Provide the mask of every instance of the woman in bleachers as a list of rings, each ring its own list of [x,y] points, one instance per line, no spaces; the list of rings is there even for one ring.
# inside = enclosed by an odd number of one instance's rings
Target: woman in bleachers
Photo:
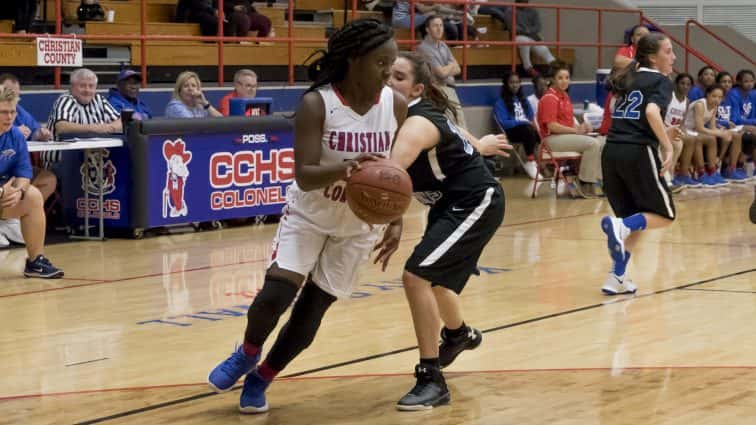
[[[716,78],[716,84],[720,85],[724,92],[723,100],[717,108],[717,126],[732,133],[732,141],[729,146],[728,150],[722,149],[719,154],[720,162],[726,166],[722,173],[724,178],[735,182],[743,182],[748,179],[742,167],[738,167],[738,162],[742,162],[740,157],[742,150],[742,140],[743,134],[742,129],[736,130],[737,125],[732,120],[732,113],[733,106],[728,99],[728,95],[733,86],[733,79],[730,73],[726,71],[720,71]]]
[[[589,198],[600,194],[599,181],[602,175],[601,166],[601,158],[602,142],[596,138],[586,135],[593,130],[588,123],[576,124],[572,103],[567,93],[570,83],[570,71],[566,64],[558,62],[551,66],[551,82],[550,87],[539,102],[538,113],[537,117],[540,135],[549,145],[554,152],[576,152],[581,153],[580,167],[575,188],[578,195]]]
[[[718,186],[726,184],[719,172],[720,165],[717,150],[717,137],[723,141],[723,149],[727,147],[732,140],[732,132],[716,127],[716,111],[724,95],[724,90],[719,86],[714,84],[706,88],[705,97],[691,102],[685,115],[684,128],[688,134],[698,136],[700,143],[696,145],[694,160],[698,174],[698,181],[705,186]],[[704,158],[704,149],[706,154]]]
[[[493,113],[498,124],[505,132],[508,139],[514,143],[522,143],[527,156],[527,161],[523,167],[530,178],[535,179],[537,175],[537,166],[535,160],[535,145],[541,141],[533,122],[534,114],[522,91],[520,77],[515,73],[507,73],[503,79],[500,96],[494,106]]]
[[[704,97],[707,88],[716,83],[716,71],[710,66],[706,65],[699,70],[697,76],[697,85],[692,88],[688,94],[689,101],[692,102]]]
[[[172,118],[194,118],[217,117],[223,116],[206,98],[202,91],[201,82],[197,74],[190,71],[183,71],[178,77],[173,92],[172,99],[166,107],[165,116]]]

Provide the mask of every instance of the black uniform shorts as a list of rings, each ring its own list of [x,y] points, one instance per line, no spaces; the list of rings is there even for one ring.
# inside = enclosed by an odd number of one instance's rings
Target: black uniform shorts
[[[661,164],[657,149],[649,145],[607,142],[603,150],[602,155],[603,189],[611,206],[617,217],[623,218],[638,213],[648,212],[673,220],[675,216],[675,208],[665,179],[659,175]]]
[[[503,222],[505,207],[505,197],[502,187],[497,185],[474,193],[464,198],[432,207],[429,213],[428,222],[424,235],[405,265],[406,270],[431,282],[433,286],[441,286],[460,294],[471,274],[478,274],[477,263],[484,248]]]

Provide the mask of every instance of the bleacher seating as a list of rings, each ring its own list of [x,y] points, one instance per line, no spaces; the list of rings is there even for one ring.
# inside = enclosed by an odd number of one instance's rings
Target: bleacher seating
[[[310,12],[310,21],[294,21],[293,32],[294,38],[323,39],[323,42],[298,42],[294,48],[293,61],[299,66],[314,49],[324,47],[327,28],[332,26],[337,28],[353,18],[350,10],[344,11],[344,0],[300,0],[296,2],[297,16],[305,16]],[[141,0],[100,0],[104,9],[115,11],[115,22],[78,22],[75,12],[81,0],[62,0],[64,22],[69,25],[77,24],[82,26],[86,34],[107,35],[140,35]],[[212,42],[155,40],[147,42],[147,63],[151,66],[215,66],[218,59],[217,44]],[[288,64],[288,43],[284,42],[258,44],[229,42],[224,45],[224,63],[228,65],[279,66]],[[146,33],[152,35],[198,36],[200,32],[198,24],[174,22],[176,0],[146,0]],[[5,40],[1,41],[0,58],[5,66],[34,66],[36,62],[34,43],[30,40]],[[503,66],[511,63],[512,51],[510,46],[479,46],[466,49],[467,63],[471,66]],[[286,3],[277,3],[269,6],[265,3],[257,3],[257,10],[271,19],[277,37],[287,37],[288,31]],[[132,66],[141,65],[140,44],[138,40],[114,40],[103,39],[86,41],[86,46],[95,47],[117,46],[129,48]],[[508,40],[509,34],[487,16],[477,16],[475,26],[489,29],[480,40]],[[360,11],[356,14],[358,18],[373,17],[379,19],[385,17],[381,11]],[[569,63],[574,62],[574,49],[562,48],[560,57]],[[410,39],[409,29],[396,29],[397,39]],[[12,31],[12,21],[0,21],[0,31],[8,32]],[[54,1],[48,1],[46,15],[50,19],[54,19]],[[458,61],[462,61],[463,49],[452,49]]]

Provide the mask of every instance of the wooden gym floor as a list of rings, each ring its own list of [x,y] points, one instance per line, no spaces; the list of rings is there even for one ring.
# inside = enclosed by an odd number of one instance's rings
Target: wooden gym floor
[[[416,204],[407,215],[402,245],[385,274],[372,264],[365,268],[353,299],[337,302],[328,313],[315,343],[294,361],[267,393],[271,412],[256,417],[237,414],[239,389],[222,395],[211,394],[204,382],[210,369],[233,350],[244,330],[246,307],[262,284],[274,225],[132,240],[62,244],[48,247],[48,256],[67,273],[62,281],[27,280],[19,276],[25,256],[23,249],[0,250],[0,423],[25,424],[399,424],[752,424],[756,415],[756,227],[748,222],[747,210],[753,199],[753,186],[730,187],[714,191],[691,191],[675,196],[679,218],[671,228],[648,233],[635,254],[629,272],[640,288],[637,296],[604,297],[599,290],[610,264],[598,221],[608,209],[606,200],[555,200],[546,187],[535,201],[525,197],[526,180],[504,179],[507,203],[506,221],[483,254],[481,276],[473,278],[462,295],[468,323],[485,331],[481,348],[462,354],[446,373],[453,404],[426,412],[399,413],[393,405],[414,383],[411,373],[417,358],[410,316],[399,281],[403,263],[423,230],[424,211]]]

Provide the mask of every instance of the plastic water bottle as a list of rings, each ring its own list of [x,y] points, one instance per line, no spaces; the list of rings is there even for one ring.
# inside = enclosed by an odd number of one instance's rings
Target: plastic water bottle
[[[745,172],[748,177],[753,177],[754,175],[755,170],[756,166],[755,167],[754,161],[749,161],[745,163],[744,168]]]

